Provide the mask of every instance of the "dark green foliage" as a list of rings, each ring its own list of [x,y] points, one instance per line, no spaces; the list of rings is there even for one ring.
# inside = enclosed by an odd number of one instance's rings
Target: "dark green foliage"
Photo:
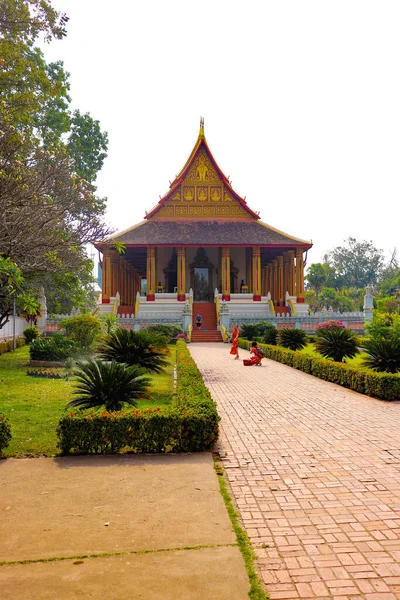
[[[136,452],[187,452],[211,450],[218,437],[218,424],[219,418],[216,407],[196,365],[191,357],[184,341],[177,340],[177,358],[178,380],[176,396],[172,405],[164,409],[159,408],[113,413],[106,412],[100,413],[81,411],[64,415],[60,421],[57,431],[59,438],[59,446],[64,453],[74,452],[79,453],[103,453],[116,452],[124,448],[129,448]]]
[[[292,329],[284,328],[278,332],[278,345],[293,350],[300,350],[307,345],[307,335],[305,331],[301,329]]]
[[[332,359],[337,362],[342,362],[345,357],[352,358],[359,352],[358,345],[358,339],[355,333],[348,329],[337,327],[331,327],[333,328],[317,329],[316,336],[315,349],[319,352],[326,358]]]
[[[2,452],[2,450],[6,448],[11,440],[12,437],[11,432],[9,421],[4,415],[0,414],[0,455]]]
[[[277,332],[278,334],[276,327],[272,323],[268,322],[259,322],[258,326],[260,334],[260,341],[266,344],[276,345],[277,341]]]
[[[240,329],[240,337],[249,341],[253,340],[258,339],[259,335],[259,331],[258,324],[250,323],[252,324],[244,324]]]
[[[76,379],[76,389],[74,393],[77,397],[68,404],[72,407],[89,408],[103,407],[110,412],[121,410],[125,404],[137,406],[136,399],[149,397],[148,388],[151,379],[143,376],[143,370],[137,366],[128,367],[114,361],[110,363],[104,363],[100,361],[92,360],[85,363],[77,362],[78,369],[73,372]]]
[[[160,373],[167,363],[166,356],[168,353],[167,340],[164,336],[156,335],[149,333],[145,330],[137,332],[120,328],[102,338],[97,347],[97,351],[100,357],[106,361],[115,361],[119,363],[124,363],[128,365],[137,365],[149,371]]]
[[[72,356],[76,356],[78,352],[78,348],[74,341],[64,337],[63,335],[58,333],[51,338],[40,338],[33,340],[30,346],[30,360],[47,361],[62,361]]]
[[[248,324],[242,326],[240,330],[240,337],[250,341],[257,341],[274,345],[276,344],[277,332],[276,327],[272,323],[265,321],[260,322]]]
[[[60,322],[60,326],[66,330],[67,336],[71,338],[80,348],[89,349],[92,345],[96,336],[102,330],[102,324],[100,319],[92,315],[86,315],[84,314],[64,319]]]
[[[159,335],[164,336],[167,340],[167,344],[176,343],[176,339],[178,334],[183,333],[183,329],[178,325],[172,324],[168,324],[164,325],[160,324],[158,325],[151,325],[146,328],[146,333],[147,332],[153,335]]]
[[[327,360],[314,357],[303,353],[268,345],[263,345],[267,358],[277,361],[327,381],[335,383],[360,393],[384,400],[400,400],[400,376],[393,374],[374,373],[369,371],[349,366],[343,363],[332,362]],[[241,348],[249,349],[251,342],[240,340],[239,344]]]
[[[371,338],[363,342],[363,346],[368,355],[367,357],[363,359],[363,365],[378,372],[396,373],[400,371],[400,337],[393,335],[392,337],[386,338],[385,337]]]
[[[40,334],[39,331],[36,326],[31,326],[24,329],[23,334],[27,343],[30,344],[33,340],[38,338]]]

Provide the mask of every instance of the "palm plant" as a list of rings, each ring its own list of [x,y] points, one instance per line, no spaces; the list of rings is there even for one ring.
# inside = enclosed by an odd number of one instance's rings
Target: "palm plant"
[[[103,337],[96,349],[97,352],[102,359],[106,361],[114,361],[132,366],[137,365],[148,371],[160,373],[167,364],[167,360],[166,356],[168,352],[167,342],[164,336],[150,334],[145,331],[134,332],[136,331],[119,328],[117,330]]]
[[[77,397],[69,403],[69,407],[92,408],[104,406],[106,410],[111,412],[121,410],[124,404],[136,406],[138,398],[145,398],[149,396],[148,389],[150,378],[143,375],[143,369],[137,366],[128,367],[114,361],[110,363],[104,363],[100,361],[92,360],[85,363],[77,362],[78,369],[74,373],[77,380],[76,389],[74,393]]]
[[[305,331],[301,329],[292,329],[284,328],[278,332],[278,344],[283,347],[288,348],[292,350],[299,350],[303,348],[307,345],[307,335]]]
[[[400,336],[395,336],[387,338],[382,337],[372,338],[364,341],[363,346],[368,356],[362,360],[363,365],[377,372],[383,372],[396,373],[400,371]]]
[[[318,352],[327,358],[337,362],[342,362],[344,358],[354,358],[359,353],[358,344],[358,339],[355,333],[348,329],[337,327],[333,327],[331,328],[323,328],[316,330],[316,336],[315,347]]]
[[[253,340],[258,339],[260,335],[258,324],[252,323],[248,323],[250,324],[244,324],[240,329],[240,337],[250,341]]]

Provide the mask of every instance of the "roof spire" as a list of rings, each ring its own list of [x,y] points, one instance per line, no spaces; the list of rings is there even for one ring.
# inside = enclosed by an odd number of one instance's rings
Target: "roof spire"
[[[204,117],[200,117],[200,127],[199,136],[200,138],[204,138],[205,137],[204,132]]]

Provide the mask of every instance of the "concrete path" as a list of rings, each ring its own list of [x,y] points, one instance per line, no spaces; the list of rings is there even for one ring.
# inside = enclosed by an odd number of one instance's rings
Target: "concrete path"
[[[79,598],[98,600],[204,600],[245,600],[250,584],[220,492],[210,453],[190,455],[120,456],[102,456],[47,459],[0,460],[0,599],[5,600],[73,600]]]
[[[400,599],[400,403],[379,401],[344,389],[269,360],[264,360],[262,368],[246,367],[229,354],[229,346],[224,344],[197,344],[189,347],[218,406],[222,421],[219,449],[245,527],[256,549],[259,569],[272,600],[393,600]],[[247,358],[249,352],[240,350],[240,359]]]

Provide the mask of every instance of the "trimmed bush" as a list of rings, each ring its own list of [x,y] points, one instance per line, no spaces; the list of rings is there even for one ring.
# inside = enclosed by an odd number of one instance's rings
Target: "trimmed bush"
[[[102,331],[102,322],[98,317],[91,315],[78,315],[73,317],[67,318],[60,321],[60,325],[66,332],[68,337],[72,339],[79,347],[86,350],[91,348],[96,336]]]
[[[51,338],[39,338],[31,342],[30,347],[30,356],[31,360],[44,361],[63,361],[69,357],[74,356],[78,353],[78,348],[74,341],[64,337],[62,334],[58,333]]]
[[[344,363],[334,362],[280,347],[261,344],[266,354],[266,358],[277,361],[322,379],[342,386],[361,393],[383,400],[400,400],[400,376],[388,373],[375,373],[359,368],[352,367]],[[239,347],[249,349],[251,344],[248,340],[239,339]]]
[[[9,444],[12,438],[11,429],[8,418],[1,414],[0,415],[0,455],[2,452]]]
[[[196,365],[191,357],[184,341],[177,340],[177,364],[178,378],[176,394],[172,404],[165,408],[111,412],[78,411],[65,414],[61,419],[58,426],[59,446],[63,453],[113,453],[123,449],[127,449],[136,452],[187,452],[211,450],[218,437],[218,424],[219,418],[216,407]]]
[[[31,326],[24,329],[23,334],[26,341],[26,343],[30,344],[33,340],[38,338],[40,334],[39,329],[35,326]]]
[[[278,333],[278,344],[283,347],[288,348],[292,350],[300,350],[307,345],[307,336],[305,331],[301,329],[293,329],[283,328]]]

